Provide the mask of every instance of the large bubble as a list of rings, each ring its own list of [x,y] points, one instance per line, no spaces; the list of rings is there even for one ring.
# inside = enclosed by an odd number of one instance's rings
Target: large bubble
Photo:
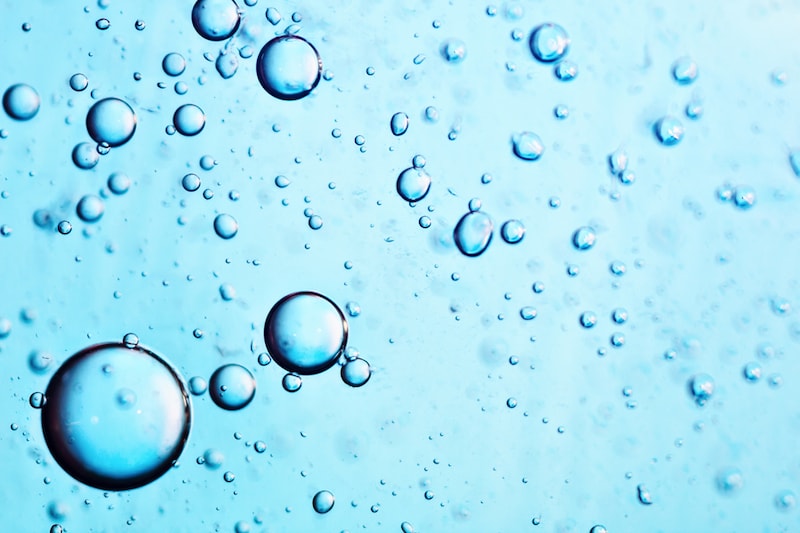
[[[239,27],[241,20],[238,6],[234,0],[197,0],[192,9],[192,24],[200,36],[211,41],[220,41],[231,37]]]
[[[116,98],[106,98],[95,103],[90,109],[87,115],[86,122],[87,130],[91,138],[98,143],[106,143],[111,147],[119,146],[129,141],[135,132],[137,119],[133,109],[123,100]]]
[[[270,95],[283,100],[295,100],[307,96],[319,84],[322,68],[322,62],[316,48],[310,43],[301,37],[294,35],[282,35],[272,39],[263,47],[258,57],[256,67],[258,79],[263,87]]]

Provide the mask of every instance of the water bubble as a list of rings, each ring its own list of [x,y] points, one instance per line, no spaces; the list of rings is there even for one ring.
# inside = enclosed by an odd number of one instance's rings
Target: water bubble
[[[439,118],[439,113],[436,108],[432,106],[427,106],[424,112],[426,120],[432,123],[438,122]]]
[[[107,490],[130,490],[152,482],[170,469],[180,455],[189,433],[191,416],[189,400],[181,376],[158,355],[142,347],[129,348],[117,342],[88,347],[69,358],[52,377],[45,393],[47,401],[42,410],[42,427],[45,440],[54,458],[65,471],[79,481],[96,488]],[[120,389],[134,390],[137,398],[137,410],[121,409],[115,398]]]
[[[656,122],[654,127],[656,136],[663,146],[673,146],[679,143],[682,139],[684,135],[684,127],[677,118],[670,116],[665,116]]]
[[[196,174],[190,173],[185,175],[182,179],[182,187],[188,192],[193,192],[198,190],[201,185],[201,180]]]
[[[584,226],[577,229],[573,234],[572,239],[572,243],[575,249],[583,251],[591,249],[596,244],[596,234],[594,229],[588,226]]]
[[[578,73],[578,68],[576,64],[568,60],[565,60],[558,63],[554,68],[554,74],[558,80],[566,82],[571,81],[577,77]]]
[[[470,212],[475,212],[480,211],[480,210],[482,206],[482,201],[478,198],[473,198],[469,200],[468,208]]]
[[[682,57],[675,61],[672,66],[672,75],[674,79],[678,84],[685,85],[691,84],[696,80],[698,73],[698,68],[696,63],[689,57]]]
[[[299,391],[302,385],[302,378],[298,374],[290,372],[285,375],[282,380],[282,385],[284,389],[288,392],[293,393]]]
[[[570,112],[568,107],[564,105],[557,105],[554,109],[553,113],[556,118],[560,120],[564,120],[564,119],[568,118]]]
[[[262,86],[270,95],[283,100],[295,100],[309,95],[319,82],[322,69],[322,62],[316,49],[313,45],[301,37],[293,35],[282,35],[274,38],[264,45],[258,57],[256,67],[258,78]]]
[[[238,6],[234,0],[197,0],[192,9],[192,24],[199,35],[207,40],[216,41],[225,40],[234,34],[240,25],[240,15]]]
[[[36,226],[40,228],[46,229],[52,227],[53,220],[50,212],[45,209],[39,209],[33,212],[33,221]]]
[[[609,271],[615,276],[621,276],[625,274],[627,270],[626,266],[623,262],[619,261],[612,261],[609,266]]]
[[[3,96],[3,106],[7,114],[13,119],[23,121],[32,119],[39,111],[41,101],[39,96],[34,88],[26,84],[16,84],[9,87],[5,92]]]
[[[204,128],[206,120],[206,116],[201,108],[193,104],[184,104],[175,111],[173,117],[173,123],[177,131],[184,136],[193,136],[199,134]]]
[[[323,224],[323,219],[318,215],[314,214],[309,217],[308,222],[308,226],[313,230],[317,230],[321,228]]]
[[[541,139],[537,134],[530,132],[523,132],[512,136],[512,145],[514,154],[521,159],[530,161],[534,161],[540,158],[544,151],[544,146]]]
[[[114,195],[124,195],[130,188],[132,183],[129,177],[123,173],[115,172],[110,175],[107,181],[107,187]]]
[[[596,525],[591,528],[589,533],[608,533],[608,530],[602,525]]]
[[[266,443],[260,440],[257,440],[253,445],[254,450],[258,453],[263,453],[266,451],[267,447]]]
[[[263,352],[258,355],[257,360],[258,364],[261,366],[266,366],[270,364],[272,360],[268,353],[264,352]]]
[[[348,301],[345,307],[347,312],[349,316],[354,317],[358,317],[361,313],[361,308],[358,303],[353,301]]]
[[[502,238],[506,243],[513,244],[519,243],[523,238],[525,234],[525,228],[522,222],[513,218],[503,223],[500,233]]]
[[[753,383],[758,381],[762,376],[763,371],[761,365],[757,362],[752,361],[746,364],[743,369],[743,375],[745,379],[749,382]]]
[[[70,222],[65,220],[61,220],[57,226],[57,230],[60,234],[65,235],[69,234],[72,230],[72,226]]]
[[[102,30],[107,30],[110,26],[110,21],[105,18],[101,18],[96,21],[95,25],[97,29]]]
[[[631,185],[635,182],[636,178],[635,174],[630,170],[625,170],[619,174],[618,177],[619,182],[624,185]]]
[[[265,15],[268,21],[273,25],[277,25],[282,19],[280,12],[274,7],[270,7],[266,10]]]
[[[230,483],[234,481],[236,477],[234,473],[230,471],[226,471],[223,475],[223,477],[224,481]]]
[[[742,210],[746,210],[752,208],[756,202],[756,195],[755,191],[751,186],[745,185],[741,185],[736,187],[733,193],[733,200],[736,207]]]
[[[696,101],[692,101],[687,104],[685,110],[685,114],[689,119],[694,120],[698,120],[703,114],[704,110],[702,104]]]
[[[404,521],[405,522],[402,522],[400,526],[401,530],[402,533],[415,533],[415,529],[413,525],[408,522]]]
[[[215,63],[215,67],[217,71],[223,79],[229,79],[237,72],[239,64],[238,59],[235,53],[226,51],[222,51],[218,56]]]
[[[714,392],[715,387],[713,378],[709,375],[704,373],[700,373],[693,376],[689,383],[689,390],[698,406],[704,406],[712,396]]]
[[[28,357],[28,363],[30,370],[37,374],[43,374],[48,371],[54,362],[53,356],[47,352],[37,350],[30,353]],[[0,338],[4,337],[0,334]],[[10,327],[10,321],[9,323],[9,329]]]
[[[520,309],[520,317],[524,320],[531,320],[535,318],[539,314],[535,308],[530,306],[527,306]]]
[[[268,313],[264,328],[264,337],[267,349],[277,364],[288,371],[305,375],[316,374],[333,366],[346,344],[348,333],[348,326],[345,316],[335,303],[321,294],[310,291],[291,293],[279,300]]]
[[[781,490],[775,497],[774,503],[778,510],[782,511],[787,512],[795,508],[797,504],[797,499],[795,494],[790,490]]]
[[[46,398],[44,394],[40,392],[35,392],[30,395],[29,399],[29,403],[32,408],[36,409],[40,409],[44,406],[46,402]]]
[[[228,214],[220,214],[215,217],[214,224],[214,229],[218,236],[227,240],[232,238],[238,233],[238,223],[235,218]]]
[[[334,495],[329,490],[321,490],[315,494],[312,501],[313,509],[320,514],[324,514],[328,512],[333,508],[335,501]]]
[[[421,228],[426,229],[430,227],[432,223],[431,218],[427,216],[421,216],[418,221],[419,225]]]
[[[229,283],[224,283],[219,286],[219,291],[221,298],[225,301],[230,301],[236,298],[236,290],[234,286]]]
[[[458,39],[450,39],[442,46],[442,54],[445,59],[446,60],[451,63],[460,63],[466,58],[466,46],[464,42]]]
[[[563,27],[557,24],[551,23],[545,23],[534,29],[530,38],[530,48],[532,53],[537,60],[547,63],[556,61],[562,58],[568,51],[570,43],[570,39]]]
[[[620,148],[609,154],[608,159],[609,169],[612,175],[618,175],[627,169],[629,158],[627,152],[621,148]]]
[[[598,319],[597,314],[591,311],[587,311],[580,314],[579,321],[582,327],[589,329],[593,327],[597,324]]]
[[[611,335],[610,339],[610,343],[613,347],[618,348],[625,344],[625,338],[622,333],[616,332]]]
[[[95,103],[90,109],[87,115],[86,122],[87,130],[91,138],[98,143],[106,143],[111,147],[116,147],[124,144],[130,140],[136,130],[137,119],[133,109],[123,100],[111,97],[103,99]]]
[[[742,488],[743,484],[743,478],[742,473],[738,468],[733,467],[729,468],[725,468],[718,473],[716,479],[716,483],[718,490],[724,494],[730,494],[735,492]]]
[[[98,221],[103,215],[105,206],[103,201],[98,196],[92,195],[84,195],[79,201],[76,209],[78,217],[85,222],[92,223]]]
[[[612,311],[611,317],[613,321],[617,324],[624,324],[628,318],[628,314],[626,309],[622,308],[617,308]]]
[[[493,233],[493,223],[490,217],[485,213],[478,211],[472,211],[462,216],[454,230],[454,237],[455,243],[459,250],[465,255],[472,257],[481,255],[488,247],[492,239]]]
[[[194,376],[189,380],[188,387],[191,394],[195,396],[199,396],[203,394],[207,391],[208,387],[207,381],[203,378],[199,376]]]
[[[651,505],[653,502],[652,496],[648,489],[642,484],[637,486],[637,497],[641,504],[646,505]]]
[[[69,84],[72,89],[77,92],[80,92],[84,90],[88,87],[89,80],[84,74],[80,73],[76,73],[70,77]]]
[[[356,357],[343,365],[340,371],[341,378],[343,382],[352,387],[360,387],[367,383],[371,376],[371,368],[368,362],[362,358]]]
[[[247,406],[254,398],[256,386],[255,378],[247,368],[237,364],[227,364],[218,368],[212,375],[209,381],[209,393],[215,404],[223,409],[231,411],[241,409]]]
[[[123,337],[122,343],[128,348],[134,348],[139,345],[140,339],[136,334],[131,332],[132,333],[126,333]]]
[[[174,77],[181,75],[186,70],[186,59],[180,54],[175,52],[166,54],[162,61],[162,70],[168,75]]]
[[[398,177],[396,187],[398,194],[405,200],[409,202],[417,202],[423,199],[429,193],[431,182],[431,177],[424,169],[411,167],[402,171]]]
[[[408,129],[409,123],[409,118],[407,114],[402,112],[399,112],[394,114],[391,118],[390,125],[391,131],[393,135],[398,136],[405,134]]]

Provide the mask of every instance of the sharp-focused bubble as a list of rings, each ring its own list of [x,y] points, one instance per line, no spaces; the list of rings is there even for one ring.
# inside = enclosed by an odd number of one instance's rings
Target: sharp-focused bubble
[[[105,143],[111,147],[116,147],[124,144],[131,139],[136,129],[137,119],[133,109],[123,100],[111,97],[103,99],[95,103],[90,109],[87,115],[86,122],[87,130],[91,138],[98,143]]]
[[[174,77],[181,75],[186,70],[186,59],[180,54],[175,52],[166,54],[162,61],[162,68],[167,75]]]
[[[319,82],[322,69],[322,61],[315,47],[303,38],[295,35],[283,35],[274,38],[264,45],[258,56],[256,67],[258,79],[262,86],[270,95],[283,100],[295,100],[309,95]]]
[[[76,211],[79,218],[85,222],[89,222],[90,223],[98,221],[102,216],[105,208],[104,203],[98,196],[92,195],[85,195],[80,200],[77,205]]]
[[[579,228],[573,233],[572,242],[575,249],[583,251],[591,249],[595,245],[596,239],[596,234],[594,229],[588,226],[584,226]]]
[[[239,27],[241,19],[238,4],[233,0],[197,0],[193,7],[191,17],[194,28],[201,37],[211,41],[222,41],[232,36]]]
[[[738,185],[733,192],[733,202],[736,207],[742,210],[746,210],[752,208],[756,202],[756,193],[752,186],[745,185]]]
[[[177,109],[173,116],[173,124],[178,132],[185,136],[193,136],[199,134],[204,128],[206,120],[206,116],[201,108],[193,104],[184,104]]]
[[[521,159],[530,161],[534,161],[540,158],[544,151],[544,146],[541,139],[537,134],[530,132],[523,132],[512,136],[512,146],[514,154]]]
[[[487,249],[492,239],[493,233],[493,223],[490,217],[485,213],[478,211],[471,211],[461,217],[454,230],[454,241],[459,250],[465,255],[473,257],[480,255]]]
[[[349,360],[343,365],[340,372],[343,382],[352,387],[360,387],[367,383],[371,375],[371,368],[369,364],[366,360],[356,357],[355,359]]]
[[[608,533],[608,531],[605,526],[601,525],[595,525],[591,528],[589,533]]]
[[[264,337],[267,349],[277,364],[288,371],[304,375],[317,374],[333,366],[346,345],[348,333],[348,324],[344,315],[335,303],[321,294],[309,291],[291,293],[278,301],[268,313],[264,328]]]
[[[580,316],[579,321],[582,327],[589,329],[593,327],[597,324],[598,318],[595,312],[589,311],[585,311]]]
[[[704,406],[712,396],[714,392],[715,386],[713,378],[709,375],[704,373],[700,373],[695,375],[690,381],[689,386],[689,390],[698,406]]]
[[[761,379],[763,373],[762,366],[757,362],[754,361],[746,363],[744,367],[742,372],[745,379],[749,382],[754,383]]]
[[[36,90],[28,84],[16,84],[9,87],[5,92],[3,96],[3,106],[7,114],[13,119],[23,121],[32,119],[39,112],[41,100]]]
[[[401,530],[402,533],[415,533],[416,531],[414,527],[411,523],[405,521],[403,522],[402,522],[400,526]]]
[[[390,128],[393,135],[398,136],[405,134],[408,129],[409,125],[409,118],[407,114],[402,112],[399,112],[394,114],[391,118],[390,123]]]
[[[170,469],[180,455],[189,434],[191,413],[188,396],[179,374],[159,356],[143,347],[129,348],[118,342],[88,347],[69,358],[57,371],[50,381],[45,394],[47,400],[42,409],[42,427],[45,440],[54,458],[68,474],[87,485],[106,490],[129,490],[152,482]],[[121,391],[131,391],[135,406],[121,405],[117,399]]]
[[[557,24],[551,23],[545,23],[534,29],[530,38],[530,48],[532,53],[537,60],[547,63],[556,61],[560,59],[569,51],[570,40],[564,28]]]
[[[672,66],[672,75],[674,79],[678,84],[685,85],[691,84],[696,80],[698,73],[698,68],[696,63],[689,57],[682,57],[675,61]]]
[[[566,82],[571,81],[577,77],[578,73],[578,66],[574,63],[568,60],[565,60],[558,63],[554,68],[554,73],[557,79],[561,80]]]
[[[72,89],[77,92],[80,92],[84,90],[88,87],[89,80],[83,73],[77,73],[70,77],[69,84]]]
[[[254,398],[256,387],[255,378],[247,368],[237,364],[227,364],[218,368],[212,375],[209,381],[209,393],[215,404],[226,410],[238,410],[247,406]]]
[[[185,175],[182,179],[181,183],[183,188],[188,192],[195,192],[200,188],[201,184],[201,180],[195,173],[190,173]]]
[[[654,127],[656,136],[662,145],[667,146],[673,146],[679,143],[682,139],[684,135],[684,127],[677,118],[670,116],[665,116],[656,122]]]
[[[405,200],[409,202],[416,202],[422,200],[428,193],[430,189],[432,178],[424,169],[411,167],[402,171],[398,177],[396,187],[398,194]]]
[[[320,514],[324,514],[328,512],[333,508],[335,501],[334,495],[329,490],[321,490],[315,494],[312,501],[313,509]]]
[[[521,242],[525,234],[525,228],[522,222],[514,218],[503,223],[500,233],[502,238],[506,243],[513,244]]]
[[[285,374],[282,380],[282,385],[284,389],[288,392],[293,393],[299,391],[302,385],[302,379],[297,373],[291,372],[286,374]]]
[[[238,223],[230,214],[220,214],[215,217],[214,224],[214,229],[218,236],[227,240],[233,238],[238,232]]]

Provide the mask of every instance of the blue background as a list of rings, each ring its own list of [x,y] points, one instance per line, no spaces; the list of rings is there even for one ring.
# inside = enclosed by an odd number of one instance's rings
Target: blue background
[[[774,302],[800,305],[795,259],[800,235],[800,185],[787,160],[800,144],[798,2],[522,2],[496,5],[497,15],[472,2],[259,3],[242,8],[243,23],[230,46],[255,50],[231,79],[221,79],[212,62],[226,44],[206,41],[191,26],[191,2],[2,2],[0,89],[27,82],[42,96],[40,113],[25,123],[0,114],[0,223],[12,232],[0,240],[0,314],[13,324],[0,346],[1,463],[0,516],[6,530],[45,531],[56,522],[70,531],[235,531],[377,531],[398,531],[405,520],[419,531],[584,532],[601,523],[611,532],[800,531],[800,509],[781,510],[774,500],[782,490],[800,494],[798,359],[800,328],[795,309],[776,314]],[[193,397],[193,431],[177,467],[152,484],[130,492],[107,493],[76,483],[53,462],[42,437],[39,413],[28,405],[29,394],[44,390],[53,371],[37,376],[27,365],[31,351],[49,351],[59,363],[89,344],[119,340],[129,331],[174,364],[187,380],[232,362],[247,365],[259,382],[254,402],[242,411],[224,412],[206,396]],[[297,290],[318,290],[340,305],[357,301],[363,313],[349,318],[350,342],[373,366],[373,378],[357,390],[342,383],[337,368],[307,378],[297,394],[284,392],[278,365],[258,366],[264,320],[273,302]],[[304,99],[288,103],[269,96],[256,80],[255,61],[261,46],[288,26],[292,12],[302,13],[299,34],[314,44],[331,76]],[[89,139],[84,119],[94,100],[120,97],[133,107],[139,122],[131,142],[111,150],[93,170],[79,170],[71,161],[72,147]],[[518,217],[528,230],[521,244],[508,245],[496,235],[483,256],[467,258],[454,247],[452,230],[475,196],[496,224]],[[532,57],[527,41],[532,28],[552,20],[567,29],[579,77],[565,84]],[[419,153],[434,181],[428,196],[412,208],[396,194],[395,179]],[[204,131],[193,138],[164,133],[176,108],[186,103],[198,104],[208,116]],[[535,131],[546,145],[540,161],[524,162],[511,153],[511,135]],[[682,143],[668,149],[657,142],[652,125],[667,113],[680,118],[686,130]],[[105,190],[106,212],[97,224],[83,223],[74,213],[79,198]],[[757,204],[747,211],[717,199],[717,189],[724,184],[753,186]],[[638,180],[627,188],[609,173],[607,156],[620,147],[627,152]],[[712,375],[717,387],[707,406],[697,406],[688,392],[688,381],[699,371]],[[698,81],[682,87],[671,78],[671,63],[687,54],[698,63]],[[69,236],[35,226],[31,217],[38,208],[74,225]],[[585,224],[597,229],[597,245],[586,253],[572,249],[571,234]],[[237,236],[223,241],[213,231],[218,213],[231,213],[240,224]],[[182,53],[189,65],[178,79],[164,75],[160,61],[170,52]],[[107,194],[106,179],[113,172],[125,172],[134,183],[125,196]],[[718,490],[716,477],[727,468],[739,468],[744,483],[731,493]],[[466,59],[448,64],[439,50],[452,37],[466,43]],[[316,514],[310,500],[322,488],[337,496],[332,512]],[[394,138],[388,121],[399,110],[411,117],[408,133]],[[195,463],[210,448],[225,455],[218,471]],[[765,373],[756,384],[744,380],[742,367],[758,360]],[[191,194],[180,186],[186,172],[198,173],[203,186]],[[89,89],[75,93],[67,81],[77,71],[89,77]],[[585,331],[577,319],[585,309],[598,313],[598,326]],[[697,122],[684,117],[684,107],[700,100],[705,112]],[[325,223],[312,231],[302,211],[309,206]],[[609,316],[617,306],[628,309],[629,322],[615,325]],[[218,288],[231,282],[238,297],[223,302]],[[284,16],[275,27],[263,15],[271,5]],[[533,321],[521,320],[519,309],[531,305],[539,312]],[[652,493],[652,506],[636,499],[640,483]],[[628,266],[622,278],[608,272],[614,259]],[[566,121],[552,115],[558,103],[571,109]],[[210,172],[199,168],[204,154],[218,161]],[[625,334],[623,348],[609,345],[613,332]],[[426,121],[425,107],[437,107],[439,121]],[[285,190],[274,185],[277,174],[292,180]],[[189,84],[186,95],[175,94],[175,80]],[[268,444],[263,455],[252,450],[256,439]],[[94,25],[103,16],[111,22],[104,32]],[[541,295],[531,291],[535,280],[546,284]],[[425,214],[433,220],[426,230],[417,221]]]

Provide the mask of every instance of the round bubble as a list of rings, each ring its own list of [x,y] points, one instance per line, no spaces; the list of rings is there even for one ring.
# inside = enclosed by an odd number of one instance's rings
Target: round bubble
[[[70,77],[69,84],[72,89],[77,92],[80,92],[84,90],[88,87],[89,80],[83,73],[77,73]]]
[[[164,359],[144,347],[129,348],[119,342],[88,347],[69,358],[52,377],[45,393],[47,400],[42,409],[42,427],[45,440],[54,458],[65,471],[80,482],[104,490],[130,490],[150,483],[168,471],[178,458],[186,442],[190,430],[191,412],[189,399],[181,377]],[[125,407],[118,402],[120,391],[132,391],[135,397],[135,405]]]
[[[230,214],[219,214],[214,221],[214,229],[218,236],[227,240],[233,238],[238,232],[238,223]]]
[[[698,68],[696,63],[689,57],[682,57],[674,62],[672,68],[672,74],[674,79],[678,84],[685,85],[693,83],[696,79],[698,75]]]
[[[472,257],[480,255],[487,249],[492,239],[493,233],[493,223],[490,217],[485,213],[478,211],[472,211],[462,216],[454,230],[454,237],[455,243],[459,250],[465,255]]]
[[[124,144],[130,140],[136,130],[137,119],[133,109],[123,100],[111,97],[103,99],[95,103],[90,109],[87,115],[86,122],[87,130],[91,138],[98,143],[106,143],[111,147],[116,147]]]
[[[54,361],[53,355],[43,351],[34,351],[29,354],[28,361],[29,368],[35,373],[42,374],[48,372]]]
[[[519,243],[524,238],[525,232],[525,228],[522,222],[516,219],[512,219],[505,222],[501,227],[501,237],[506,243],[513,244]]]
[[[712,396],[714,392],[715,386],[713,378],[709,375],[704,373],[696,374],[690,381],[689,390],[698,406],[704,406]]]
[[[173,124],[178,132],[185,136],[193,136],[199,134],[203,129],[205,125],[206,117],[202,109],[194,104],[186,104],[179,107],[175,112],[173,116]]]
[[[309,95],[319,82],[322,69],[322,62],[316,49],[313,45],[301,37],[294,35],[283,35],[274,38],[264,45],[258,56],[256,67],[258,79],[262,86],[270,95],[283,100],[295,100]]]
[[[741,210],[746,210],[752,208],[756,202],[756,195],[755,191],[751,186],[745,185],[740,185],[735,188],[733,196],[734,205]]]
[[[299,391],[302,385],[302,378],[298,374],[294,373],[288,373],[283,377],[282,382],[283,388],[288,392],[293,393]]]
[[[596,234],[594,229],[587,226],[578,228],[573,234],[572,242],[575,249],[583,251],[591,249],[595,245],[596,239]]]
[[[371,368],[369,364],[366,360],[356,357],[355,359],[347,361],[342,367],[340,372],[343,382],[352,387],[360,387],[367,383],[371,376]]]
[[[591,311],[586,311],[581,314],[579,320],[582,327],[589,329],[593,327],[597,324],[598,319],[597,314]]]
[[[209,381],[209,393],[215,404],[226,410],[238,410],[247,406],[254,398],[256,386],[255,378],[247,368],[237,364],[228,364],[220,367],[213,373]]]
[[[204,394],[207,391],[208,387],[207,381],[203,378],[199,376],[194,376],[189,380],[188,387],[191,394],[197,396]]]
[[[78,168],[87,170],[96,166],[99,161],[100,155],[94,145],[87,142],[83,142],[78,144],[73,148],[72,157],[73,162]]]
[[[334,495],[329,490],[323,490],[316,493],[312,500],[312,504],[315,511],[320,514],[324,514],[328,512],[333,508],[335,501]]]
[[[104,212],[104,202],[98,197],[94,195],[84,195],[79,201],[76,209],[78,217],[85,222],[89,222],[90,223],[98,221],[102,216]]]
[[[554,73],[557,78],[562,81],[571,81],[577,77],[578,73],[578,69],[577,65],[570,61],[566,60],[560,62],[556,65],[554,69]]]
[[[450,39],[442,46],[442,55],[449,63],[460,63],[466,58],[466,46],[464,42],[459,39]]]
[[[201,180],[196,174],[190,173],[185,175],[182,179],[182,187],[188,192],[193,192],[198,190],[201,185]]]
[[[514,154],[521,159],[530,161],[534,161],[540,158],[544,151],[544,146],[541,139],[537,134],[530,132],[523,132],[512,136],[512,145]]]
[[[13,119],[23,121],[32,119],[39,111],[41,101],[39,96],[34,88],[26,84],[16,84],[9,87],[5,92],[3,96],[3,106],[7,114]]]
[[[180,53],[169,53],[162,59],[162,68],[166,74],[173,77],[178,76],[184,72],[186,68],[186,60]]]
[[[545,23],[534,29],[530,38],[530,49],[536,59],[542,62],[547,63],[556,61],[560,59],[567,53],[570,43],[570,39],[563,27],[557,24],[551,23]]]
[[[655,132],[658,139],[663,146],[673,146],[679,143],[682,139],[684,135],[684,127],[677,118],[671,116],[667,116],[660,119],[655,125]]]
[[[224,40],[232,36],[238,28],[241,20],[238,6],[234,0],[197,0],[192,10],[192,24],[199,35],[207,40],[216,41]]]
[[[264,336],[267,350],[278,365],[289,371],[304,375],[317,374],[333,366],[346,344],[348,333],[348,323],[340,308],[331,300],[319,293],[308,291],[291,293],[278,301],[268,313],[264,328]]]
[[[229,79],[237,72],[239,64],[236,54],[232,52],[223,52],[218,55],[215,63],[215,67],[217,71],[223,79]]]
[[[716,480],[717,487],[720,492],[724,494],[729,494],[737,491],[742,488],[744,482],[742,472],[737,468],[733,467],[729,467],[718,472]]]
[[[402,171],[398,177],[396,187],[398,194],[405,200],[409,202],[416,202],[421,200],[429,193],[431,182],[431,177],[424,169],[411,167]]]
[[[116,195],[123,195],[131,188],[131,180],[126,174],[117,172],[110,175],[107,181],[107,186],[112,193]]]
[[[608,533],[608,530],[602,525],[596,525],[591,528],[589,533]]]
[[[393,135],[398,136],[405,134],[408,129],[409,123],[409,118],[407,114],[402,112],[399,112],[394,114],[391,118],[390,123],[390,128]]]

